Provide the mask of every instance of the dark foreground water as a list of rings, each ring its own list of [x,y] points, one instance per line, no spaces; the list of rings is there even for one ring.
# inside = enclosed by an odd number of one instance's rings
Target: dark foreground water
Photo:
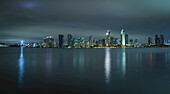
[[[9,93],[11,94],[16,93],[22,94],[33,93],[38,93],[40,94],[45,93],[49,94],[53,93],[58,94],[170,94],[170,48],[150,48],[128,49],[58,49],[52,48],[54,49],[26,48],[1,48],[0,51],[0,94]]]

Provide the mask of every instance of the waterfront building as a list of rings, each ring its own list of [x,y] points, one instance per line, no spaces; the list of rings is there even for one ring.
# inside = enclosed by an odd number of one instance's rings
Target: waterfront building
[[[102,39],[102,46],[105,47],[106,45],[106,40],[104,39]]]
[[[134,40],[130,39],[130,45],[133,46],[133,41]]]
[[[89,46],[91,46],[92,48],[93,44],[93,37],[91,35],[89,38]]]
[[[111,35],[110,30],[107,30],[106,35],[106,46],[110,46],[110,45],[111,39],[110,41]]]
[[[121,39],[119,38],[115,38],[115,42],[113,43],[117,44],[121,44]]]
[[[93,39],[93,45],[96,46],[97,45],[96,40],[97,39]]]
[[[138,47],[139,43],[138,44],[138,39],[135,39],[134,47]]]
[[[121,34],[121,45],[124,46],[126,45],[125,36],[125,31],[126,30],[122,29]]]
[[[148,37],[148,46],[152,46],[152,37]]]
[[[85,41],[85,44],[86,48],[89,47],[89,41]]]
[[[55,43],[53,36],[49,36],[43,39],[45,40],[42,42],[44,42],[46,47],[53,47]]]
[[[103,47],[103,45],[102,40],[99,40],[99,47]]]
[[[70,46],[72,46],[72,42],[71,38],[72,40],[72,36],[73,35],[69,34],[67,35],[68,39],[67,45]]]
[[[112,37],[110,38],[111,42],[110,44],[114,44],[114,37]]]
[[[63,44],[64,40],[63,37],[64,39],[64,35],[61,35],[60,33],[59,38],[59,48],[63,48]]]
[[[161,33],[160,38],[160,45],[163,46],[164,44],[164,37]]]
[[[75,46],[75,38],[72,38],[71,42],[71,46]]]
[[[125,44],[128,44],[128,34],[125,34]]]
[[[160,39],[157,34],[156,36],[155,34],[155,45],[158,46],[160,45]]]
[[[78,45],[81,46],[85,46],[84,38],[83,37],[79,37],[81,38],[78,38]]]

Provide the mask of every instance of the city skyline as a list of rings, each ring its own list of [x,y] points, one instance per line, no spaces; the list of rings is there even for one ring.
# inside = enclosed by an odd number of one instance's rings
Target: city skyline
[[[0,3],[1,12],[0,23],[0,41],[17,41],[21,40],[32,41],[36,42],[47,36],[54,36],[58,40],[58,34],[61,34],[65,36],[68,34],[72,34],[76,38],[83,36],[86,40],[90,36],[95,36],[95,39],[104,39],[103,33],[104,34],[106,30],[110,30],[113,37],[118,38],[115,36],[120,36],[120,31],[123,27],[128,33],[130,39],[137,39],[143,43],[147,43],[147,37],[153,37],[157,34],[160,35],[164,35],[165,39],[169,40],[170,38],[169,26],[170,20],[169,15],[170,17],[169,9],[170,9],[168,4],[170,1],[163,1],[159,2],[159,0],[138,1],[134,0],[129,1],[123,0],[104,0],[106,1],[100,0],[87,1],[68,0],[70,1],[62,0],[63,1],[55,0],[51,1],[41,0],[14,0],[16,1],[10,0],[1,0]]]

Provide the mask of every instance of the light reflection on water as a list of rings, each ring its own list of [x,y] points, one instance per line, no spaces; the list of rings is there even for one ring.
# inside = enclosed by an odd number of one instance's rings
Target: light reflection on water
[[[71,86],[76,86],[71,89],[81,88],[81,91],[84,91],[84,85],[87,90],[88,88],[101,89],[97,86],[93,85],[96,84],[101,85],[101,87],[108,88],[116,92],[122,92],[120,88],[128,89],[133,94],[139,93],[134,91],[130,88],[125,86],[127,84],[136,89],[141,88],[146,91],[150,89],[155,90],[147,86],[154,84],[153,83],[159,86],[160,83],[157,83],[150,79],[155,79],[156,81],[166,81],[166,79],[170,78],[169,71],[170,71],[169,67],[170,67],[169,61],[170,59],[170,55],[168,50],[164,49],[166,51],[161,51],[149,49],[129,49],[125,48],[121,49],[94,49],[69,50],[65,51],[65,49],[39,49],[35,51],[34,49],[25,49],[21,48],[17,59],[19,58],[19,62],[16,61],[19,66],[18,70],[19,77],[17,78],[20,89],[23,89],[31,87],[29,81],[35,81],[31,83],[36,86],[33,88],[39,88],[39,86],[46,86],[42,83],[36,83],[39,79],[43,82],[48,82],[46,83],[50,86],[46,88],[55,88],[57,85],[60,90],[64,87]],[[163,86],[167,82],[164,82],[160,85],[165,88],[167,88]],[[138,83],[145,87],[141,87],[135,83]],[[38,65],[36,66],[29,66],[36,63]],[[36,69],[32,71],[33,67]],[[33,75],[35,77],[29,77]],[[23,54],[23,52],[26,53],[28,54]],[[66,79],[64,80],[61,82],[62,79]],[[62,87],[60,89],[60,86],[64,86]],[[35,62],[31,62],[34,60]],[[45,79],[42,77],[46,77]],[[115,88],[114,90],[111,88]],[[169,84],[166,85],[169,86]],[[24,73],[25,70],[25,75]],[[112,94],[115,92],[111,93]]]
[[[22,88],[23,84],[23,80],[24,72],[24,59],[23,52],[23,48],[22,46],[20,52],[19,65],[19,88]]]
[[[110,81],[110,77],[111,67],[111,63],[110,50],[108,47],[105,51],[106,51],[105,54],[105,73],[106,79],[105,80],[108,85]]]
[[[122,50],[122,76],[124,77],[126,74],[126,49],[124,47]]]

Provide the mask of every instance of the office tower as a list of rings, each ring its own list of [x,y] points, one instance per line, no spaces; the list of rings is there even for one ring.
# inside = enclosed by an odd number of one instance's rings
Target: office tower
[[[89,38],[89,46],[93,46],[93,37],[91,35]]]
[[[133,40],[131,38],[130,40],[130,44],[132,47],[133,43]]]
[[[111,44],[114,44],[114,38],[112,37],[109,39],[111,40]]]
[[[72,41],[71,38],[72,40],[72,35],[70,34],[68,34],[67,38],[68,36],[68,43],[67,41],[68,46],[71,46],[72,45]]]
[[[151,46],[152,44],[152,37],[148,37],[148,45]]]
[[[65,36],[60,34],[59,37],[59,48],[63,48],[63,44],[64,38],[63,40],[64,37]]]
[[[105,48],[106,44],[105,42],[107,41],[104,39],[102,39],[102,44]]]
[[[125,34],[125,44],[128,44],[128,34]]]
[[[85,46],[88,47],[89,47],[89,41],[85,41]]]
[[[96,39],[93,39],[93,45],[96,45]]]
[[[99,47],[102,47],[103,45],[102,40],[99,40]]]
[[[160,43],[160,40],[158,36],[159,35],[155,35],[155,44],[157,47]]]
[[[50,47],[54,46],[54,42],[55,44],[54,39],[52,36],[48,36],[47,38],[44,38],[44,41],[45,45]]]
[[[71,46],[75,46],[75,40],[74,37],[71,41]]]
[[[138,45],[138,39],[135,39],[135,45]]]
[[[110,45],[111,39],[110,41],[111,35],[110,34],[110,30],[107,30],[106,35],[106,46],[110,46]]]
[[[126,30],[122,29],[121,34],[121,45],[125,46],[126,45],[125,40],[125,31]]]
[[[81,46],[85,46],[84,39],[85,38],[81,37],[79,38],[78,39],[78,45]]]
[[[160,35],[160,45],[163,46],[164,44],[164,36],[162,35]]]

